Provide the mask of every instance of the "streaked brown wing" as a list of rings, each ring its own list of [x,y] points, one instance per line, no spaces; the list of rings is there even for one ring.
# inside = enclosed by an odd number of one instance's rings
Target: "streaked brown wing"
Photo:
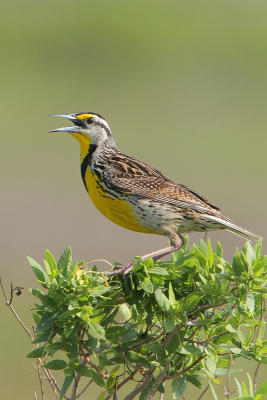
[[[198,209],[202,211],[218,212],[219,208],[211,204],[207,199],[183,185],[175,183],[167,178],[159,171],[145,163],[123,154],[119,153],[109,159],[106,164],[103,177],[106,185],[122,193],[153,199],[157,201],[175,205],[178,207]]]

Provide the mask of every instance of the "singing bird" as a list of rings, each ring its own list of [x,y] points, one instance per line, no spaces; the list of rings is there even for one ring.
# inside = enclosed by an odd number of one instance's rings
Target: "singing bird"
[[[51,114],[56,117],[66,118],[72,122],[73,126],[55,129],[51,132],[65,132],[70,134],[79,141],[81,153],[81,176],[86,189],[91,199],[99,211],[106,217],[115,223],[123,227],[134,231],[152,234],[164,235],[169,238],[170,246],[150,253],[143,256],[143,260],[152,257],[155,261],[168,254],[180,248],[183,244],[183,238],[181,234],[196,231],[204,232],[225,229],[252,241],[258,240],[258,236],[235,224],[221,213],[220,209],[209,202],[208,199],[192,190],[185,185],[176,183],[166,177],[158,170],[145,163],[119,151],[115,143],[108,123],[101,115],[91,112],[83,112],[72,114]],[[120,266],[114,273],[128,273],[134,264],[126,266]]]

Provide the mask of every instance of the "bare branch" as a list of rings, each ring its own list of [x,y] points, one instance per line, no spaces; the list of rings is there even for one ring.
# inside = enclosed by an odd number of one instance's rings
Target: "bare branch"
[[[171,359],[170,358],[166,364],[166,365],[161,373],[160,373],[147,396],[147,400],[150,400],[154,395],[157,391],[159,386],[166,378],[168,369],[170,365],[171,361]]]
[[[118,398],[117,394],[118,390],[116,386],[114,390],[113,399],[111,400],[118,400]]]
[[[256,368],[254,373],[253,384],[253,394],[256,395],[257,388],[256,387],[256,383],[257,377],[261,363],[259,362]]]
[[[79,382],[81,378],[81,375],[77,374],[76,375],[74,378],[74,382],[72,391],[71,395],[70,400],[76,400],[77,398],[77,393]]]
[[[147,372],[145,376],[145,379],[142,384],[138,384],[134,390],[128,395],[123,399],[125,400],[132,400],[141,392],[148,387],[150,383],[152,378],[153,373],[155,369],[155,366],[152,370]]]
[[[43,384],[41,375],[40,366],[40,361],[38,358],[37,363],[37,365],[36,369],[38,376],[40,387],[41,395],[41,399],[44,400],[45,400],[44,392],[43,388]]]
[[[224,388],[224,394],[227,400],[228,399],[230,398],[230,367],[232,359],[232,354],[229,354],[229,362],[227,368],[226,380],[226,384]]]
[[[8,300],[3,287],[1,277],[0,278],[0,284],[3,295],[6,301],[6,305],[8,306],[15,317],[30,338],[32,340],[33,340],[33,336],[32,333],[28,327],[26,326],[18,315],[13,306],[12,307],[13,295],[13,286],[11,282],[11,292],[9,300]]]
[[[93,382],[92,378],[85,386],[81,391],[76,397],[76,399],[77,399],[84,394],[84,393],[87,389]]]
[[[208,384],[201,393],[197,400],[201,400],[209,388],[211,386]]]
[[[198,311],[205,310],[213,308],[217,308],[226,304],[228,303],[226,302],[220,302],[222,303],[218,303],[213,305],[205,305],[197,307],[196,306],[196,310],[194,311]]]
[[[176,374],[175,375],[167,376],[166,379],[172,379],[177,378],[181,376],[188,371],[198,364],[204,357],[205,356],[202,356],[200,357],[193,363],[188,367]]]
[[[43,366],[41,363],[42,369],[43,371],[47,378],[47,379],[53,390],[56,398],[59,398],[60,389],[57,383],[50,370],[43,367]],[[66,398],[68,397],[64,396],[65,399],[68,399]]]
[[[197,341],[185,338],[183,339],[187,342],[198,345],[204,345],[210,342],[210,341],[222,336],[226,335],[230,332],[226,331],[228,332],[223,332],[219,334],[213,336],[209,338],[203,340]]]
[[[135,370],[126,378],[119,384],[118,384],[117,388],[119,389],[133,378],[136,374],[138,372],[139,368]]]

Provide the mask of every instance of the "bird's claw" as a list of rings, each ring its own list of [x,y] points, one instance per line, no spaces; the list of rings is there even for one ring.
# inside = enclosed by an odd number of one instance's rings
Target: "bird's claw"
[[[109,276],[115,276],[121,274],[124,276],[128,275],[131,270],[132,270],[133,266],[133,264],[131,264],[124,266],[120,265],[116,266],[114,270],[108,273]]]

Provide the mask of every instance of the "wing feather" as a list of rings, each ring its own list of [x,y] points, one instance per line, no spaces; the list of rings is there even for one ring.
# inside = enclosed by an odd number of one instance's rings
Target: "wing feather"
[[[159,202],[170,204],[178,207],[195,209],[201,212],[219,212],[219,208],[213,205],[204,197],[184,185],[175,183],[167,178],[158,170],[141,161],[137,160],[122,153],[117,154],[108,159],[103,174],[104,183],[111,188],[124,194],[128,194],[142,198],[149,198]]]

